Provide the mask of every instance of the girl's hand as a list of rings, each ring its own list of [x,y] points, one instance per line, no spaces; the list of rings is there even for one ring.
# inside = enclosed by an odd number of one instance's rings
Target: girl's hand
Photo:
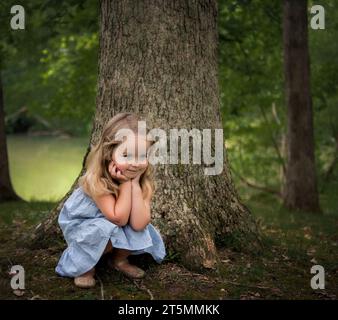
[[[121,183],[125,182],[130,180],[131,179],[122,174],[121,170],[118,169],[116,165],[113,161],[111,161],[108,169],[111,176],[111,177],[115,179]]]
[[[136,176],[132,179],[132,182],[139,182],[140,176],[146,171],[147,167],[140,169]]]

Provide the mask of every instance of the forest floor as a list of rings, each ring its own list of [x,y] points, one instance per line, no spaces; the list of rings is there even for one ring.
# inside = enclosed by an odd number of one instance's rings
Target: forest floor
[[[130,257],[131,261],[145,269],[147,274],[144,279],[132,280],[114,270],[107,269],[103,258],[97,268],[97,286],[92,289],[80,289],[74,286],[72,279],[57,276],[54,270],[62,251],[59,247],[36,250],[31,250],[19,246],[16,240],[32,226],[44,217],[55,204],[47,202],[13,203],[9,202],[0,205],[0,299],[179,299],[338,299],[338,223],[337,188],[328,188],[327,193],[320,196],[325,208],[323,215],[291,212],[281,208],[277,199],[270,195],[253,193],[245,202],[259,223],[263,238],[263,249],[259,252],[245,252],[234,245],[219,249],[222,264],[219,273],[211,272],[196,273],[188,270],[178,263],[173,256],[158,264],[151,259],[135,260],[135,256]],[[21,264],[25,270],[25,291],[15,291],[11,290],[9,271],[12,265]],[[311,289],[310,282],[313,275],[310,271],[312,266],[319,264],[325,268],[325,289]]]

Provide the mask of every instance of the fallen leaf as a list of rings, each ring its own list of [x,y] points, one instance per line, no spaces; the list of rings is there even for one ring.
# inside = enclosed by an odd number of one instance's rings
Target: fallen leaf
[[[228,263],[232,261],[229,259],[224,259],[226,260],[221,260],[221,262],[226,263]]]

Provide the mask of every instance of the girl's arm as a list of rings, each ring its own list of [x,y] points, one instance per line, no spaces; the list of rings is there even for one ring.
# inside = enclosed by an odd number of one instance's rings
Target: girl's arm
[[[151,220],[151,216],[150,203],[152,194],[150,191],[144,200],[143,196],[139,181],[139,176],[132,180],[132,204],[131,211],[129,219],[129,223],[132,228],[136,231],[140,231],[144,229]]]
[[[127,180],[129,181],[122,182],[119,187],[119,196],[117,200],[115,198],[112,194],[98,196],[94,200],[98,207],[108,220],[115,224],[119,226],[123,226],[127,224],[130,215],[131,209],[131,195],[132,191],[131,180]]]

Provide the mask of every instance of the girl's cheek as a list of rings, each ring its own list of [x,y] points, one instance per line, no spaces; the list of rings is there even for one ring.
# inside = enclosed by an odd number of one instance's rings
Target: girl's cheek
[[[148,161],[147,159],[146,161],[143,165],[142,167],[144,168],[148,167],[149,162]]]
[[[121,171],[123,171],[127,169],[128,168],[128,164],[117,164],[117,168]]]

